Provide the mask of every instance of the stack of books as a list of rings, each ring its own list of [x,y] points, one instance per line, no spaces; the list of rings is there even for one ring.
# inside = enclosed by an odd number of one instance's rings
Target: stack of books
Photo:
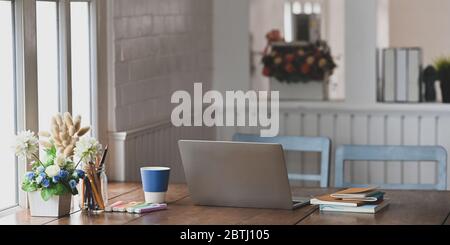
[[[371,187],[367,188],[351,188],[337,192],[335,193],[317,197],[311,199],[311,204],[316,205],[320,205],[320,211],[341,212],[371,213],[373,214],[376,213],[384,208],[389,205],[389,200],[385,199],[384,196],[385,193],[378,190],[377,191],[377,187]]]

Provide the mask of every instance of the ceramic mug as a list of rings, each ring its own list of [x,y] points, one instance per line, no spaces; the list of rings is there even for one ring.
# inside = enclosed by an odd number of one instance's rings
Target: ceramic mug
[[[141,178],[144,192],[145,196],[145,203],[164,203],[166,194],[168,187],[170,171],[170,168],[166,167],[144,167],[140,169],[141,173]]]

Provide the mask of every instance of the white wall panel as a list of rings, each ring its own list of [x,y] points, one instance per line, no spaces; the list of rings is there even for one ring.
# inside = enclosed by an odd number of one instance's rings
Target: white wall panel
[[[386,117],[386,145],[402,145],[402,117],[398,115],[394,115]],[[387,161],[386,164],[386,183],[393,183],[391,184],[401,183],[401,161]]]
[[[359,144],[363,145],[368,144],[368,119],[366,115],[356,115],[351,117],[352,122],[351,127],[352,125],[352,144]],[[351,171],[352,181],[354,183],[362,184],[367,181],[369,175],[368,172],[368,161],[352,161]]]
[[[419,119],[416,117],[409,116],[404,118],[403,125],[403,141],[404,145],[419,145],[419,131],[410,129],[419,129]],[[418,162],[405,161],[403,164],[403,182],[409,184],[418,183],[419,178],[419,169]]]
[[[385,115],[371,115],[368,119],[368,124],[369,132],[368,136],[370,145],[385,145]],[[381,183],[385,182],[385,161],[371,161],[369,164],[369,177],[368,182],[375,183]]]
[[[432,116],[428,116],[426,117],[422,117],[421,120],[420,135],[421,133],[420,142],[421,145],[435,145],[437,142],[437,136],[436,132],[437,126],[437,122],[436,117]],[[435,162],[420,162],[420,183],[435,183]]]

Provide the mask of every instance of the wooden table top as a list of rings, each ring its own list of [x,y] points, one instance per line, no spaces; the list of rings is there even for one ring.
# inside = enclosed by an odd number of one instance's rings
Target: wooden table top
[[[59,218],[49,218],[31,217],[28,210],[18,208],[7,211],[0,214],[0,225],[6,224],[37,225],[87,225],[91,224],[100,225],[120,225],[124,224],[139,225],[156,225],[160,224],[195,225],[225,224],[236,225],[244,224],[255,225],[296,225],[343,225],[388,224],[450,224],[449,216],[450,212],[450,192],[442,191],[396,191],[392,190],[386,191],[386,197],[391,200],[391,205],[376,214],[332,213],[319,211],[317,206],[310,205],[291,211],[285,210],[239,208],[195,206],[191,198],[186,185],[180,184],[171,184],[166,198],[169,205],[167,210],[144,214],[112,213],[104,213],[92,215],[79,211],[75,204],[70,216]],[[118,201],[142,201],[144,198],[140,183],[110,183],[109,188],[110,203]],[[293,196],[308,196],[319,195],[336,191],[336,189],[306,188],[293,188]]]

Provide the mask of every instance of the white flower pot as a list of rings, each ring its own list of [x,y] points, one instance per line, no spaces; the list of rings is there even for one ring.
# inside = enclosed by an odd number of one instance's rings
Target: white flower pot
[[[61,217],[70,214],[71,206],[72,195],[70,193],[62,196],[55,196],[46,201],[43,200],[39,191],[35,191],[37,192],[32,192],[28,193],[30,208],[31,216],[38,217]]]
[[[300,82],[292,83],[280,82],[275,79],[270,79],[270,83],[271,91],[280,91],[280,100],[310,100],[317,101],[328,100],[329,94],[329,84],[327,80],[323,81],[318,81]]]

